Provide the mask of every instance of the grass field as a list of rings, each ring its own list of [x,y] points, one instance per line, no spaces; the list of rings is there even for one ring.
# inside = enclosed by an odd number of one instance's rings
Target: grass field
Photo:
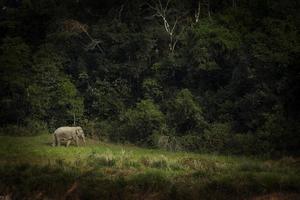
[[[271,160],[245,157],[223,156],[208,154],[199,154],[179,152],[169,152],[161,150],[139,148],[134,146],[109,144],[96,141],[88,140],[87,145],[79,147],[72,146],[68,148],[51,146],[52,141],[51,134],[31,137],[18,137],[0,136],[0,198],[6,195],[16,199],[273,199],[300,199],[300,160],[292,157],[287,157],[277,160]]]

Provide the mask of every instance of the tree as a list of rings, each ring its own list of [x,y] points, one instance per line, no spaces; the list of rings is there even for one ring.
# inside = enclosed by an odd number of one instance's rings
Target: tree
[[[0,81],[1,109],[0,118],[2,124],[13,123],[20,125],[24,122],[24,120],[29,113],[28,106],[28,85],[30,81],[30,76],[29,67],[31,63],[30,56],[31,50],[29,46],[19,37],[13,38],[8,37],[3,40],[3,43],[0,49],[1,53],[0,60]]]
[[[119,79],[112,82],[109,82],[105,80],[103,81],[98,80],[95,84],[88,89],[86,93],[85,104],[90,108],[86,111],[90,118],[97,118],[102,120],[115,118],[122,112],[126,109],[126,106],[130,100],[131,91],[126,81]]]
[[[32,118],[45,121],[53,128],[62,125],[73,124],[74,116],[78,119],[83,116],[83,99],[79,96],[76,88],[67,76],[61,72],[63,65],[62,58],[57,54],[51,46],[44,46],[34,55],[34,63],[32,67],[34,74],[32,81],[28,89],[28,94],[31,106]]]

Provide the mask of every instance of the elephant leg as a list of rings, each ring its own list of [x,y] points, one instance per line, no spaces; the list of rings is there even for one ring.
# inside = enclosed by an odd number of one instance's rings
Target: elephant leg
[[[85,136],[82,137],[84,144],[85,146],[86,144]]]
[[[67,148],[70,144],[71,142],[71,140],[68,140],[67,144],[66,145]]]
[[[61,146],[61,143],[59,138],[57,138],[57,146]]]
[[[75,140],[76,144],[76,146],[79,146],[79,141],[78,136]]]

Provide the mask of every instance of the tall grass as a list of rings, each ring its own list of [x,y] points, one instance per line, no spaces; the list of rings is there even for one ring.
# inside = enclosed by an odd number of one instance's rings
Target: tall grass
[[[132,146],[123,146],[89,141],[88,146],[76,147],[51,147],[51,138],[46,135],[33,137],[0,137],[1,142],[0,151],[0,195],[12,194],[15,199],[51,198],[56,199],[134,199],[242,199],[274,192],[291,193],[300,193],[300,173],[299,160],[295,158],[284,158],[280,160],[265,160],[243,157],[221,156],[209,154],[196,154],[180,152],[171,152],[159,150],[144,149]]]

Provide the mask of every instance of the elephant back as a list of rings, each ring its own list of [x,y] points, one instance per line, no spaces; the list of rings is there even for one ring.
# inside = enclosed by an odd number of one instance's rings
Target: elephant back
[[[76,129],[78,128],[74,127],[70,127],[66,126],[64,127],[60,127],[55,130],[54,134],[58,136],[68,138],[72,138],[74,137],[76,133]]]

